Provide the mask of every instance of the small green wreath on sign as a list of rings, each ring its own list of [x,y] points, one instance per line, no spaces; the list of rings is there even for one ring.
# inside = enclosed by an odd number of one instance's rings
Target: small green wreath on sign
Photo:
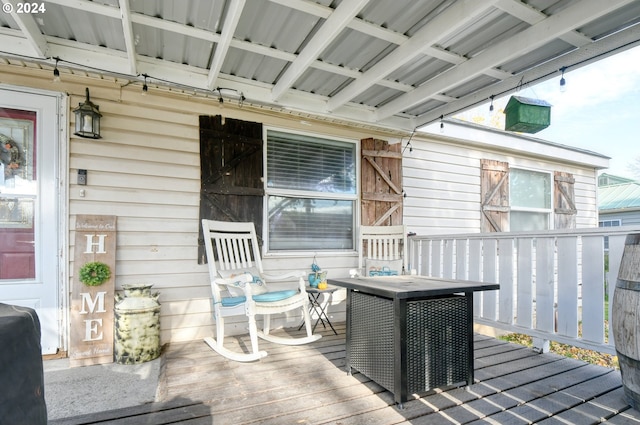
[[[98,286],[102,284],[110,278],[111,274],[110,268],[107,264],[100,262],[90,262],[85,264],[80,268],[79,273],[80,281],[89,286]]]

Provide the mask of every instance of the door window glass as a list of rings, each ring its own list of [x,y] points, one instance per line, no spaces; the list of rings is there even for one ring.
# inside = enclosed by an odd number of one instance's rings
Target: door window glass
[[[37,196],[35,127],[36,112],[0,108],[0,279],[35,279],[35,259],[34,214],[36,210]]]

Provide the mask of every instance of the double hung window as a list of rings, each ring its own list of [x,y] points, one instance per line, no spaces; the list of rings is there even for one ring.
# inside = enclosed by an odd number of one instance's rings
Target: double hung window
[[[356,143],[339,140],[334,140],[295,133],[267,130],[266,181],[266,188],[268,219],[268,251],[325,250],[349,250],[354,248],[354,234],[357,199]]]
[[[511,168],[509,177],[510,199],[510,231],[526,231],[547,230],[550,228],[552,209],[552,187],[551,174],[520,169]]]

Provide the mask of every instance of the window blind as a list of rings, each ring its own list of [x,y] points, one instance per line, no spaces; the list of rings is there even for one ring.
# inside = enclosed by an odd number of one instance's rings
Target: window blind
[[[356,193],[355,162],[355,145],[348,143],[274,131],[269,131],[267,139],[267,187],[329,193]]]

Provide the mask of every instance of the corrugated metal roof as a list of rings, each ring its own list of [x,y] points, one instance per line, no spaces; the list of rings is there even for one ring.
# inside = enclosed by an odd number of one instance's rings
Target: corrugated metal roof
[[[290,111],[410,131],[425,124],[512,91],[527,83],[560,76],[561,67],[569,70],[640,44],[640,0],[485,0],[171,0],[44,0],[45,14],[4,13],[0,15],[0,57],[53,66],[58,58],[58,68],[83,69],[127,78],[142,85],[146,74],[148,85],[172,85],[215,94],[219,86],[243,93],[246,102]],[[12,8],[15,2],[4,2]]]
[[[634,182],[598,187],[598,207],[600,211],[605,211],[628,209],[633,209],[640,208],[640,182]]]

